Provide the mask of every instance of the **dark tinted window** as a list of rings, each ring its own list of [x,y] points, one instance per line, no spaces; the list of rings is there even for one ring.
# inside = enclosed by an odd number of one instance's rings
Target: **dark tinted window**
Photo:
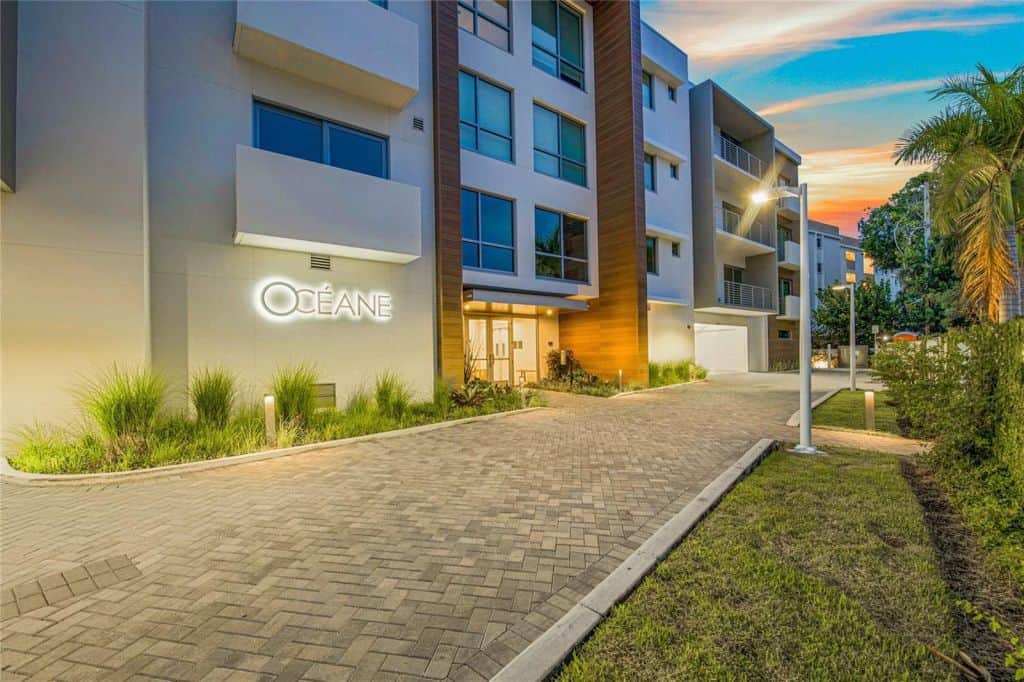
[[[261,149],[316,162],[322,162],[323,146],[321,125],[319,121],[269,107],[258,106],[256,122],[257,137],[256,146]]]
[[[384,139],[328,123],[330,165],[379,177],[387,177],[386,150],[386,143]]]
[[[466,189],[461,192],[463,266],[508,272],[515,272],[514,253],[514,219],[513,202],[507,199]]]

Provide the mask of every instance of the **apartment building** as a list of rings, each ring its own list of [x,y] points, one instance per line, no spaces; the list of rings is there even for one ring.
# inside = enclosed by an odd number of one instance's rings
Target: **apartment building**
[[[768,318],[768,360],[771,368],[796,366],[799,358],[800,272],[800,207],[798,197],[785,197],[777,200],[775,208],[776,220],[776,256],[778,268],[777,315]],[[781,141],[775,140],[775,168],[778,185],[794,187],[799,184],[799,167],[802,157]]]
[[[693,241],[695,312],[695,355],[697,362],[713,370],[762,371],[769,368],[768,346],[769,318],[778,313],[779,268],[777,254],[777,223],[775,203],[757,205],[751,198],[761,185],[777,183],[776,146],[774,127],[713,81],[708,80],[690,89],[693,196]]]
[[[819,302],[818,294],[819,290],[839,284],[858,284],[863,281],[874,277],[874,267],[870,257],[865,256],[859,239],[840,234],[839,227],[810,219],[809,224],[812,295],[811,304],[813,310],[817,309]]]
[[[547,352],[570,347],[587,368],[606,378],[646,383],[648,361],[693,358],[695,328],[690,105],[686,54],[640,21],[637,3],[532,2],[265,2],[239,0],[202,3],[3,3],[2,169],[2,420],[4,433],[32,421],[72,419],[76,386],[112,365],[156,367],[180,390],[200,367],[221,366],[236,372],[253,395],[261,395],[275,369],[296,361],[316,364],[327,395],[343,396],[384,369],[396,371],[425,396],[438,373],[459,382],[465,373],[516,384],[544,377]]]

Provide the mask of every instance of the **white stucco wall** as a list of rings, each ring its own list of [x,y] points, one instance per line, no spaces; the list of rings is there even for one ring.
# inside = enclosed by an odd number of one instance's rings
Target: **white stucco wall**
[[[159,3],[150,7],[150,164],[153,286],[153,363],[182,387],[192,371],[216,363],[237,371],[258,393],[278,366],[303,361],[316,363],[323,381],[336,383],[340,402],[353,387],[388,368],[400,374],[425,396],[432,382],[434,361],[433,210],[430,88],[422,89],[405,109],[397,110],[252,62],[231,52],[235,15],[234,3]],[[391,180],[420,187],[421,258],[404,265],[334,257],[331,272],[310,269],[308,254],[233,245],[235,226],[235,145],[251,145],[254,97],[389,137]],[[258,283],[275,275],[313,286],[329,282],[335,289],[386,290],[393,296],[393,318],[387,323],[327,319],[274,323],[257,315],[252,295]],[[430,83],[430,6],[424,3],[392,3],[391,9],[415,23],[419,32],[419,83]],[[412,128],[414,115],[425,119],[425,133]],[[338,26],[339,41],[348,30],[359,32],[359,26]]]
[[[0,221],[2,237],[2,327],[0,341],[2,435],[6,439],[19,427],[37,420],[67,421],[78,414],[72,391],[88,378],[116,362],[128,367],[142,365],[148,358],[146,171],[145,70],[145,7],[140,3],[21,3],[18,8],[17,193],[0,193]]]

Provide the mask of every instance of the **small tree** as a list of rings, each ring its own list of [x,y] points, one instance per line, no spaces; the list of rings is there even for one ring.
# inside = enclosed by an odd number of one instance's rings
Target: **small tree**
[[[878,325],[881,331],[893,331],[899,318],[897,306],[890,300],[890,291],[887,283],[878,284],[865,280],[856,287],[856,335],[858,344],[872,344],[874,339],[871,326]],[[818,292],[819,305],[814,314],[814,335],[818,344],[830,343],[840,345],[848,343],[849,335],[849,289],[835,290],[827,287]]]

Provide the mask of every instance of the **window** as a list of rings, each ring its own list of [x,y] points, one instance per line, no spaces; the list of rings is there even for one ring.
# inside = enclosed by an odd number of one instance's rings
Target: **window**
[[[510,51],[510,28],[509,5],[508,0],[459,0],[458,9],[458,22],[460,27],[503,50]]]
[[[822,273],[822,265],[820,262],[816,264],[816,270],[818,274]]]
[[[675,86],[668,86],[667,91],[668,89],[668,96],[669,100],[674,102],[677,101],[677,92]]]
[[[541,277],[561,279],[583,282],[588,281],[587,241],[586,231],[587,225],[585,220],[545,209],[535,208],[535,250],[536,276]]]
[[[816,238],[816,248],[821,249],[822,245],[821,238],[820,236]]]
[[[485,80],[460,70],[459,78],[460,142],[462,147],[500,160],[511,161],[512,157],[511,93]]]
[[[557,0],[532,0],[532,30],[533,64],[542,70],[583,90],[584,78],[583,47],[583,18],[576,10]]]
[[[792,230],[788,227],[777,225],[777,256],[779,260],[785,260],[786,252],[786,242],[792,240]]]
[[[671,254],[673,257],[680,258],[680,242],[671,242]]]
[[[782,329],[778,329],[778,338],[781,340],[788,340],[792,339],[790,330]]]
[[[464,188],[461,192],[462,230],[462,254],[463,266],[469,268],[479,268],[504,272],[515,272],[513,202],[506,199]]]
[[[847,272],[845,277],[846,283],[851,284],[856,284],[856,274],[852,272]]]
[[[389,8],[388,7],[388,0],[369,0],[369,2],[385,9]]]
[[[535,171],[566,180],[582,186],[586,186],[586,167],[584,126],[548,109],[534,104],[534,165]]]
[[[254,147],[261,149],[382,178],[388,177],[388,143],[386,138],[331,122],[314,118],[262,103],[255,102]]]
[[[654,156],[649,154],[644,154],[644,183],[645,189],[652,191],[656,191],[656,165]]]
[[[856,261],[856,257],[855,252],[850,250],[845,250],[845,259],[848,263]]]
[[[642,72],[642,100],[643,106],[649,109],[654,109],[653,89],[653,78],[651,74],[647,72]]]
[[[730,265],[724,265],[724,277],[726,282],[743,283],[744,279],[744,270]]]
[[[647,273],[656,275],[658,274],[657,253],[657,239],[654,237],[646,237],[646,263]]]
[[[678,164],[674,163],[670,163],[669,169],[670,171],[670,177],[673,179],[678,179],[678,173],[679,169]]]

